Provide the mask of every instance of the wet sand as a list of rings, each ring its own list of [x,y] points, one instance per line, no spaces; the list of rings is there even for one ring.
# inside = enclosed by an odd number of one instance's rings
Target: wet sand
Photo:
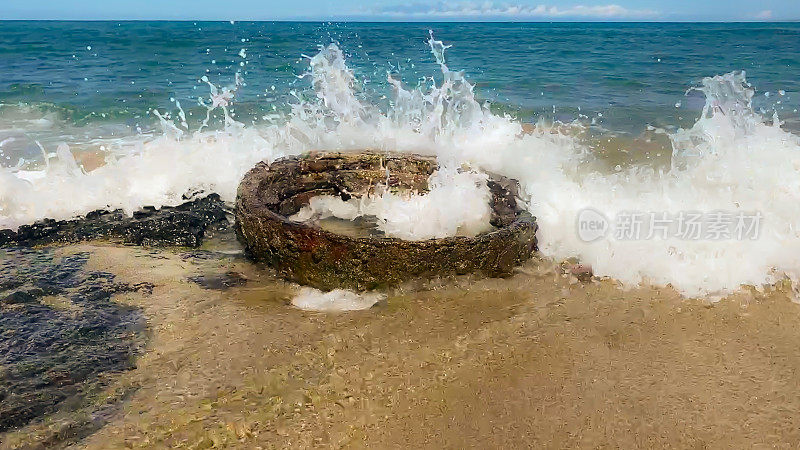
[[[80,448],[171,447],[303,448],[307,447],[388,448],[532,447],[796,447],[800,442],[800,326],[800,306],[789,300],[788,287],[779,286],[762,293],[749,289],[713,304],[701,299],[684,299],[668,288],[621,289],[611,280],[578,281],[547,261],[532,261],[510,279],[459,278],[404,286],[389,292],[387,301],[368,310],[334,314],[299,311],[288,304],[297,287],[281,281],[239,257],[85,243],[60,249],[59,253],[90,251],[89,268],[113,272],[121,282],[153,282],[153,293],[122,293],[115,300],[142,308],[149,324],[149,342],[135,370],[113,375],[98,403],[121,398],[105,426],[76,444]],[[0,437],[2,449],[37,443],[71,420],[65,413]],[[247,284],[208,290],[187,278],[200,275],[219,276],[230,272],[248,279]]]

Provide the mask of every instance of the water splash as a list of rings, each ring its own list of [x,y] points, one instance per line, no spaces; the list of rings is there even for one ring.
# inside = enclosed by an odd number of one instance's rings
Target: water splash
[[[518,179],[525,192],[525,202],[540,224],[539,245],[544,254],[558,258],[576,256],[592,266],[595,274],[611,276],[630,286],[644,281],[672,285],[687,296],[729,292],[744,284],[772,283],[784,276],[800,280],[800,138],[781,129],[778,119],[766,120],[751,108],[752,91],[742,72],[703,79],[700,89],[707,97],[703,113],[693,127],[668,134],[673,146],[672,165],[662,169],[637,164],[611,173],[593,169],[596,155],[568,126],[539,123],[527,129],[507,116],[495,115],[475,98],[473,87],[461,72],[450,70],[445,59],[446,45],[431,36],[428,43],[441,72],[413,89],[389,75],[387,81],[395,91],[390,108],[384,110],[360,97],[359,84],[338,45],[331,44],[309,59],[309,79],[313,95],[297,94],[285,120],[270,125],[243,126],[227,114],[240,82],[225,90],[211,85],[210,109],[221,108],[226,118],[221,129],[211,130],[207,121],[198,131],[189,132],[180,117],[163,134],[107,153],[108,164],[89,172],[75,171],[64,154],[69,171],[52,167],[25,176],[8,168],[0,171],[0,227],[13,227],[45,217],[67,218],[101,208],[122,208],[131,212],[144,205],[174,205],[199,192],[218,192],[226,201],[233,201],[240,176],[257,162],[312,150],[384,149],[436,155],[444,168],[456,168],[464,164]],[[627,241],[612,237],[588,244],[580,239],[574,225],[580,211],[589,207],[610,218],[622,211],[760,211],[764,217],[759,240],[724,241],[663,239]]]
[[[471,171],[460,171],[449,168],[442,168],[430,176],[428,184],[431,190],[423,195],[413,193],[399,194],[383,189],[380,185],[376,187],[377,195],[368,195],[344,201],[339,197],[331,196],[318,196],[311,199],[310,204],[291,217],[292,220],[305,221],[335,217],[347,220],[354,220],[360,217],[370,216],[376,219],[377,228],[387,236],[410,240],[419,240],[439,238],[457,235],[474,236],[490,229],[491,210],[490,206],[491,194],[486,182],[488,177],[484,174]]]
[[[628,285],[634,285],[644,280],[657,284],[671,284],[686,295],[722,294],[735,290],[742,284],[758,286],[773,283],[785,276],[795,279],[800,275],[800,236],[798,232],[800,189],[800,138],[781,129],[778,121],[770,123],[753,111],[750,101],[753,93],[743,73],[736,72],[704,79],[700,89],[706,96],[706,104],[700,119],[689,129],[681,129],[669,135],[673,145],[673,165],[665,172],[635,166],[614,174],[592,174],[578,182],[562,186],[568,193],[561,206],[544,211],[534,208],[540,220],[542,249],[549,254],[559,256],[579,256],[594,267],[596,273],[612,276]],[[567,230],[574,229],[575,216],[584,207],[592,207],[610,218],[623,211],[662,211],[675,214],[681,211],[721,211],[732,213],[755,211],[762,215],[759,239],[715,241],[706,239],[686,240],[675,238],[628,241],[611,238],[595,243],[583,243]],[[538,183],[533,180],[528,187],[535,189]]]

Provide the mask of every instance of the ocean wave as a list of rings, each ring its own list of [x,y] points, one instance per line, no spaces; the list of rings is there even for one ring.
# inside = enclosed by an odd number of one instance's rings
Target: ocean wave
[[[311,96],[298,95],[289,112],[265,124],[243,124],[227,114],[239,87],[213,88],[208,103],[209,111],[224,109],[225,125],[219,129],[189,130],[179,104],[173,114],[159,113],[163,132],[119,141],[109,140],[100,153],[103,160],[94,170],[87,170],[65,144],[50,153],[43,148],[39,168],[9,167],[0,170],[0,228],[14,227],[43,218],[66,219],[98,209],[123,209],[131,213],[142,206],[176,205],[199,193],[217,192],[225,201],[233,202],[239,178],[257,162],[314,150],[380,149],[435,155],[444,167],[472,166],[518,179],[525,191],[528,208],[538,218],[540,251],[554,258],[578,257],[599,275],[612,277],[629,286],[645,282],[672,286],[685,295],[722,295],[743,286],[770,284],[784,277],[800,280],[800,223],[800,137],[784,130],[778,117],[763,117],[752,109],[752,90],[741,71],[704,79],[700,89],[707,100],[701,117],[689,129],[652,130],[653,134],[667,137],[671,150],[662,166],[635,161],[601,171],[600,157],[580,135],[586,131],[586,124],[537,123],[526,127],[511,116],[494,112],[475,98],[474,87],[461,72],[452,71],[445,62],[446,45],[431,36],[429,44],[440,71],[422,85],[411,89],[389,75],[386,80],[394,92],[388,107],[366,101],[358,95],[357,81],[338,45],[330,44],[308,59],[309,69],[304,78],[313,90]],[[684,212],[758,213],[761,221],[757,239],[688,239],[676,236],[634,239],[611,232],[596,240],[585,240],[579,233],[579,217],[589,209],[608,221],[625,213],[679,215]]]

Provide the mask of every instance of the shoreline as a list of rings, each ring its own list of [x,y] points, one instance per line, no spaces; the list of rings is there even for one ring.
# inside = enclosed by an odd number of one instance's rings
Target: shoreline
[[[507,281],[469,276],[405,285],[388,292],[387,300],[368,310],[334,314],[305,312],[288,305],[296,288],[225,249],[218,253],[208,244],[199,251],[157,250],[102,244],[78,244],[58,248],[58,254],[89,252],[88,269],[113,272],[121,282],[148,282],[154,286],[152,294],[121,294],[114,301],[141,309],[147,319],[149,340],[134,369],[114,376],[106,393],[133,390],[105,426],[79,443],[86,448],[165,445],[210,446],[385,445],[404,442],[416,444],[508,445],[525,436],[532,445],[667,445],[784,444],[800,438],[797,418],[784,413],[800,406],[796,374],[800,367],[792,343],[800,339],[800,331],[793,326],[800,318],[800,305],[790,302],[786,286],[762,293],[746,290],[715,303],[682,297],[670,289],[650,287],[622,290],[611,279],[580,283],[546,260],[532,260]],[[60,419],[4,435],[7,449],[34,440]],[[247,282],[208,290],[188,278],[229,274],[237,273]],[[428,427],[411,426],[425,417]]]

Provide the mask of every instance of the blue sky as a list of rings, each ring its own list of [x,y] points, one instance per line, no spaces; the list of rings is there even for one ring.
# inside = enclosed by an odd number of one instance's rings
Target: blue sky
[[[320,20],[443,21],[461,20],[480,21],[615,21],[619,20],[638,21],[717,21],[800,20],[800,0],[588,0],[567,1],[561,0],[466,1],[460,0],[416,1],[376,0],[369,2],[350,0],[299,0],[295,2],[268,0],[14,0],[0,0],[0,19],[103,19],[114,20],[137,19],[238,20]]]

